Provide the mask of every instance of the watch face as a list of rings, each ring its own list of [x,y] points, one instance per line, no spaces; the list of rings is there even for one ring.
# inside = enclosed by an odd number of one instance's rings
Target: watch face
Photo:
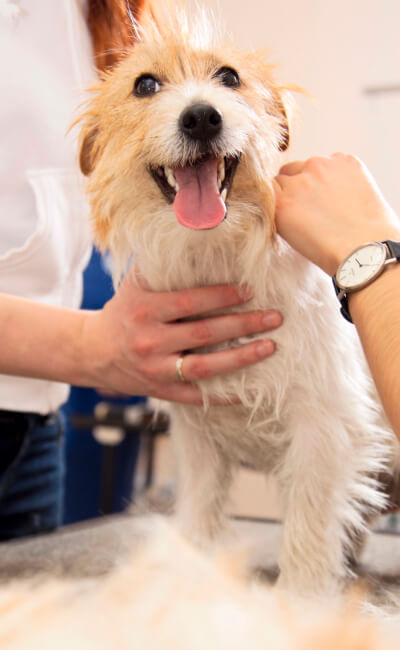
[[[383,268],[383,265],[386,259],[386,249],[384,245],[378,242],[374,242],[361,247],[352,253],[343,261],[338,270],[336,276],[337,283],[341,288],[345,290],[361,288],[367,284],[373,279],[379,275]]]

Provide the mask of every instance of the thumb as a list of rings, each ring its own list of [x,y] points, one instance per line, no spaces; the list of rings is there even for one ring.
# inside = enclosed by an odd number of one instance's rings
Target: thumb
[[[278,196],[282,191],[282,189],[279,183],[279,181],[278,177],[274,177],[272,180],[272,184],[275,195],[276,196]]]
[[[134,262],[127,275],[131,278],[131,282],[134,286],[138,287],[144,291],[152,291],[151,287],[145,278],[142,274],[137,263]]]

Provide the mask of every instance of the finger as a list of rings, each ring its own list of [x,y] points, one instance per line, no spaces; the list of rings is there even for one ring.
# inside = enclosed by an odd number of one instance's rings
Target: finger
[[[234,371],[264,359],[273,354],[275,350],[275,345],[273,341],[269,340],[260,340],[237,348],[208,354],[190,354],[185,357],[182,371],[187,381],[195,381]]]
[[[262,360],[272,355],[275,350],[275,343],[269,339],[256,341],[238,348],[207,354],[191,354],[185,357],[182,371],[187,381],[195,381],[234,371]]]
[[[193,382],[233,371],[260,361],[272,355],[275,350],[275,343],[268,339],[253,342],[236,348],[212,353],[204,354],[193,353],[184,356],[182,365],[180,367],[182,375],[186,382]],[[164,358],[160,365],[157,365],[157,379],[158,383],[169,383],[178,379],[177,362],[180,356],[173,355]],[[184,386],[184,381],[180,383]]]
[[[280,177],[278,176],[274,178],[273,177],[272,182],[273,187],[276,197],[281,193],[283,189],[282,178],[284,178],[285,177]]]
[[[250,288],[246,286],[224,285],[217,285],[176,291],[152,292],[145,281],[141,277],[138,268],[134,267],[136,282],[131,275],[125,276],[118,290],[118,296],[128,296],[132,303],[132,311],[137,321],[145,321],[149,322],[155,321],[167,323],[223,309],[227,307],[242,305],[250,299],[253,294]],[[136,285],[137,280],[141,286]]]
[[[279,198],[279,195],[286,192],[291,190],[295,181],[295,177],[287,175],[279,175],[274,178],[273,182],[273,186],[276,194],[276,198]]]
[[[285,175],[290,176],[295,175],[302,172],[306,163],[306,161],[293,161],[288,163],[287,163],[281,167],[279,171],[279,175]]]
[[[217,286],[204,287],[178,291],[174,292],[153,294],[157,304],[158,319],[163,322],[170,322],[193,316],[199,315],[233,306],[242,304],[251,298],[252,294],[251,290],[247,287],[239,287],[231,285],[215,285]]]
[[[164,326],[165,332],[165,346],[162,351],[168,353],[188,350],[229,340],[256,333],[265,332],[280,326],[283,320],[281,314],[274,310],[259,311],[229,314],[193,322],[180,323]]]
[[[135,261],[132,265],[131,276],[132,277],[134,278],[136,283],[142,290],[147,291],[151,291],[151,287],[146,279],[142,274],[138,265]]]

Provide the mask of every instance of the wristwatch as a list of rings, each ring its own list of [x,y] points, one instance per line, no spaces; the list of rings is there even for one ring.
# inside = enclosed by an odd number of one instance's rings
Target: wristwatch
[[[387,240],[380,242],[372,242],[366,243],[356,249],[347,256],[340,265],[336,273],[332,279],[336,294],[341,304],[341,312],[345,319],[352,323],[353,322],[350,315],[348,305],[348,294],[354,292],[367,286],[373,282],[384,270],[387,264],[400,261],[400,242]]]

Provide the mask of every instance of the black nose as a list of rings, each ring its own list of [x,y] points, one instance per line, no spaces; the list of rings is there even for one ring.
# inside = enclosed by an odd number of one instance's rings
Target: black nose
[[[179,125],[181,130],[184,134],[192,139],[205,142],[213,139],[219,134],[222,128],[222,115],[220,111],[211,105],[203,103],[198,103],[186,108],[182,113],[179,119]]]

